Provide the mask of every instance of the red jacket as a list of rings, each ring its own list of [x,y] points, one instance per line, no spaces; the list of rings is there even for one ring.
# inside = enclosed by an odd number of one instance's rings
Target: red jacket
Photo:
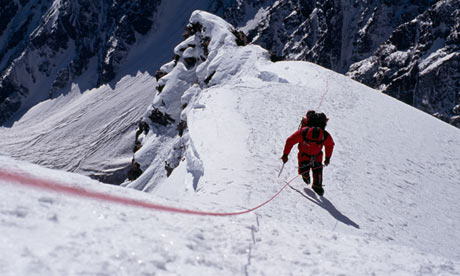
[[[299,147],[298,159],[299,163],[303,161],[310,161],[312,156],[316,156],[316,162],[322,162],[323,155],[322,148],[324,145],[326,158],[331,157],[335,143],[334,142],[331,135],[327,131],[323,131],[322,135],[325,137],[324,142],[320,143],[314,143],[310,144],[304,140],[304,135],[308,128],[309,127],[305,127],[298,130],[289,137],[286,141],[283,153],[288,156],[293,146],[298,143],[299,144],[298,149]]]

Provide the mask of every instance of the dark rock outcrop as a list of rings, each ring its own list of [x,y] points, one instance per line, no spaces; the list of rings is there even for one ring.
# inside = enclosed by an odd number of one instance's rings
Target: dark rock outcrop
[[[259,21],[257,25],[243,28],[247,33],[251,42],[258,44],[270,51],[279,59],[305,60],[315,63],[342,73],[348,72],[349,65],[368,57],[390,36],[394,28],[414,18],[433,4],[435,0],[416,1],[412,3],[408,0],[386,1],[378,0],[364,1],[352,1],[330,0],[321,1],[303,0],[274,1],[270,0],[254,0],[252,1],[240,1],[236,6],[229,8],[225,14],[224,18],[234,25],[241,26],[247,22],[242,22],[245,18],[253,16],[250,12],[259,8]]]

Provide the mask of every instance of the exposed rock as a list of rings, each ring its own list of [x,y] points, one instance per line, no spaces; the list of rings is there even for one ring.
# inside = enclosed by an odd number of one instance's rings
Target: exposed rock
[[[133,160],[129,169],[127,173],[127,176],[130,181],[134,181],[136,179],[142,174],[142,170],[140,168],[140,164],[136,162]]]
[[[148,116],[152,122],[153,123],[158,124],[164,126],[166,126],[176,121],[169,115],[169,114],[161,112],[158,108],[153,108],[149,116]]]
[[[271,60],[306,60],[348,75],[353,78],[427,112],[433,114],[447,122],[452,122],[455,115],[453,109],[459,102],[459,86],[458,55],[460,22],[458,6],[460,2],[453,0],[430,0],[412,1],[408,0],[386,1],[377,0],[363,1],[350,1],[328,0],[323,1],[299,0],[274,1],[269,0],[237,1],[236,5],[226,10],[224,18],[236,25],[247,34],[251,42],[261,45],[272,53]],[[250,22],[248,20],[257,20],[257,24]]]
[[[187,128],[187,122],[183,120],[181,120],[177,126],[178,134],[181,138],[182,137],[184,132]]]
[[[202,25],[199,23],[193,23],[189,24],[185,27],[183,35],[184,39],[188,38],[189,37],[202,30]]]
[[[135,146],[133,150],[133,152],[135,152],[139,150],[142,146],[141,140],[139,139],[141,134],[145,135],[143,136],[147,135],[150,130],[148,123],[141,121],[140,123],[139,121],[138,130],[136,131],[135,142]]]
[[[206,78],[204,81],[205,84],[208,85],[212,78],[215,74],[216,72],[214,71],[207,77]]]
[[[171,166],[168,161],[165,161],[165,168],[167,177],[169,177],[172,173],[175,167]]]
[[[18,6],[14,1],[6,0],[0,0],[0,5],[3,9],[0,9],[0,36],[1,36],[7,27],[7,26],[11,21],[12,19],[16,14],[18,10]]]
[[[167,72],[164,72],[160,70],[157,70],[155,74],[155,77],[157,81],[167,74]]]
[[[234,29],[233,31],[232,29],[232,33],[236,38],[235,40],[238,46],[243,46],[248,45],[248,38],[244,33],[244,32]]]
[[[70,70],[67,68],[63,68],[58,72],[55,80],[54,81],[50,90],[51,98],[53,95],[53,93],[55,93],[66,86],[70,78]]]

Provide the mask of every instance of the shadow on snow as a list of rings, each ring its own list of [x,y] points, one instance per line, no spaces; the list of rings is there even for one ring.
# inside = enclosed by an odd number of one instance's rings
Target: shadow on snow
[[[329,200],[324,197],[320,197],[319,200],[314,191],[307,188],[303,188],[305,193],[303,193],[299,190],[289,185],[290,188],[300,194],[305,198],[326,210],[336,219],[344,224],[352,226],[358,229],[360,229],[359,225],[343,214],[338,210],[336,208]]]

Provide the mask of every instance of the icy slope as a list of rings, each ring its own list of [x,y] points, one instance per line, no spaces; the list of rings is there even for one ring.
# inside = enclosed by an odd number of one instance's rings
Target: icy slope
[[[0,275],[140,275],[144,274],[187,275],[458,275],[460,271],[459,233],[460,134],[459,130],[413,108],[336,73],[306,62],[269,62],[267,52],[256,46],[237,47],[225,23],[205,13],[197,12],[193,18],[214,30],[215,47],[210,45],[208,59],[189,68],[180,67],[184,56],[179,56],[177,69],[171,69],[160,98],[165,100],[164,106],[156,95],[148,111],[155,107],[177,119],[187,119],[187,127],[180,137],[175,124],[165,127],[155,125],[143,139],[140,157],[151,154],[151,164],[143,164],[144,173],[130,186],[151,191],[146,193],[120,187],[104,186],[85,177],[45,169],[0,156],[0,168],[32,175],[111,194],[179,207],[218,212],[238,211],[253,207],[270,198],[289,180],[296,176],[295,149],[281,176],[277,178],[281,163],[280,158],[285,139],[296,130],[301,116],[310,108],[326,112],[330,119],[328,129],[337,143],[331,163],[324,171],[325,197],[317,198],[298,177],[273,202],[247,215],[217,218],[181,215],[135,208],[29,189],[0,180]],[[180,161],[167,178],[163,159],[174,153],[170,146],[182,143]],[[188,102],[185,110],[170,100],[173,96]],[[182,90],[167,89],[178,83],[169,80],[182,80]],[[210,75],[195,72],[216,72],[207,84],[203,82]]]
[[[78,87],[73,87],[72,91],[55,99],[45,101],[33,107],[11,128],[0,128],[0,152],[7,154],[15,158],[52,168],[76,172],[95,177],[109,183],[121,183],[126,177],[126,172],[131,162],[133,141],[135,134],[136,123],[141,117],[153,97],[152,92],[156,84],[155,78],[146,73],[139,73],[135,76],[126,76],[112,89],[108,84],[95,89],[81,93]]]

